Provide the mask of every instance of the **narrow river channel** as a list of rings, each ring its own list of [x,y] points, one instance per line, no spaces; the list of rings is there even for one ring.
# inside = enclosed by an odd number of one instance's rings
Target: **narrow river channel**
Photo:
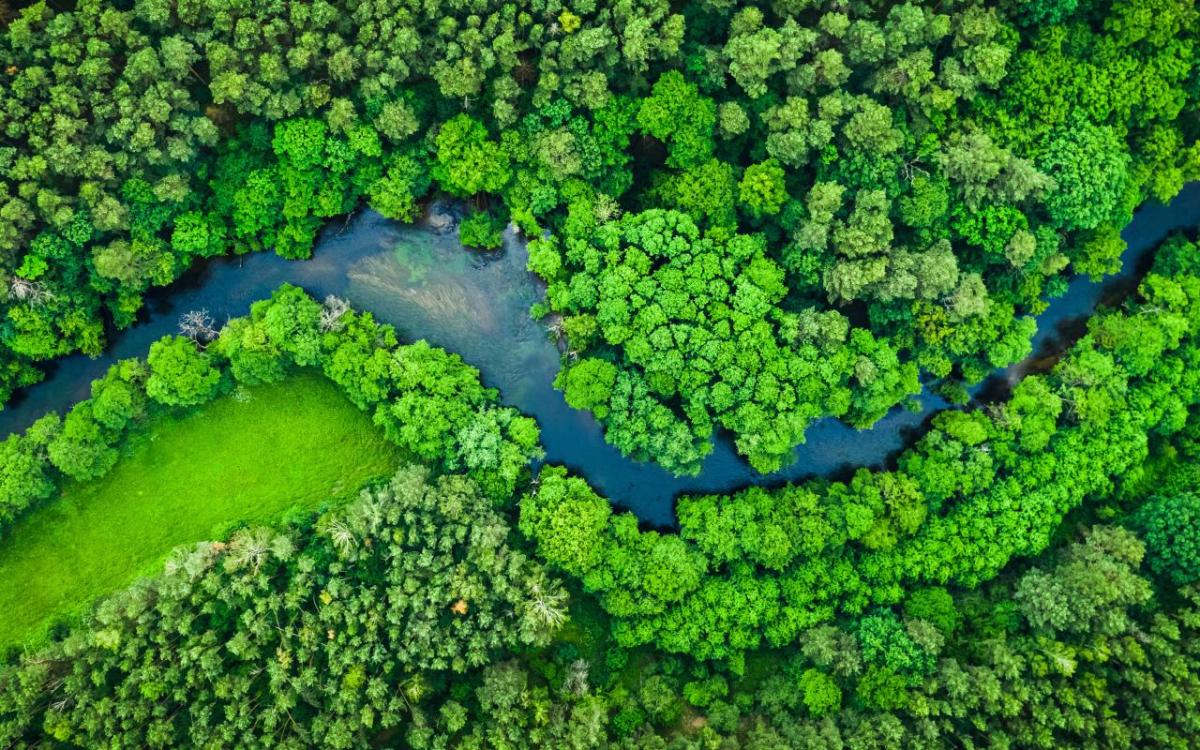
[[[107,352],[95,360],[77,354],[51,365],[47,379],[19,395],[0,415],[0,435],[23,429],[49,410],[63,411],[89,395],[89,384],[118,359],[145,356],[152,341],[177,330],[180,313],[203,308],[219,321],[247,313],[250,304],[286,282],[299,285],[318,298],[334,293],[396,328],[403,341],[423,339],[458,354],[481,371],[486,384],[499,389],[503,401],[538,419],[548,462],[569,466],[618,507],[631,510],[646,524],[674,526],[673,501],[676,494],[725,493],[750,484],[768,484],[815,475],[839,476],[854,468],[881,466],[915,438],[930,415],[951,405],[928,389],[919,396],[920,411],[896,408],[869,430],[857,430],[830,418],[812,424],[790,467],[769,476],[756,473],[736,454],[729,440],[719,439],[697,477],[675,477],[654,464],[633,462],[604,442],[601,429],[588,413],[570,409],[551,384],[559,366],[559,352],[541,324],[530,319],[528,309],[540,297],[540,287],[527,269],[524,242],[509,233],[502,253],[482,254],[462,249],[453,234],[436,234],[426,227],[397,224],[367,210],[325,229],[310,261],[287,261],[268,253],[213,260],[151,298],[138,324],[115,335]],[[1039,318],[1031,360],[993,374],[991,389],[1000,390],[1031,363],[1076,336],[1097,304],[1130,292],[1153,259],[1150,251],[1173,230],[1200,226],[1200,183],[1190,184],[1167,206],[1152,201],[1140,209],[1122,235],[1128,244],[1121,272],[1097,284],[1078,276]]]

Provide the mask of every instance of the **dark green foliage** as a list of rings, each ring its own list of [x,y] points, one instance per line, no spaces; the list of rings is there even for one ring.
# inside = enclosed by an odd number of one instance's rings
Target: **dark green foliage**
[[[1155,497],[1146,503],[1131,519],[1133,524],[1146,544],[1149,567],[1155,574],[1166,577],[1177,586],[1184,586],[1200,581],[1200,497],[1192,492],[1182,492],[1175,494]]]
[[[923,620],[934,625],[947,637],[951,636],[958,627],[961,617],[955,608],[953,598],[945,588],[925,588],[913,591],[904,601],[904,612],[907,617]]]
[[[365,491],[357,502],[326,516],[314,527],[285,531],[250,529],[237,532],[227,543],[205,543],[174,553],[163,575],[144,582],[99,606],[90,624],[0,679],[0,712],[5,745],[43,736],[79,746],[172,747],[209,744],[346,747],[366,747],[376,733],[411,726],[434,681],[483,666],[514,646],[544,644],[566,618],[565,593],[538,565],[507,545],[508,528],[475,483],[457,475],[431,481],[425,469],[405,466],[386,486]]]
[[[34,2],[0,30],[0,398],[40,377],[31,363],[104,348],[105,318],[129,326],[150,287],[166,285],[203,257],[262,250],[304,259],[323,223],[366,202],[387,217],[413,222],[431,189],[470,201],[462,243],[491,250],[509,219],[531,242],[529,267],[549,284],[544,306],[569,345],[556,384],[573,407],[591,410],[623,453],[693,473],[722,429],[760,472],[781,467],[812,421],[829,415],[866,428],[919,389],[922,369],[962,402],[966,384],[1029,354],[1034,316],[1071,273],[1113,273],[1124,247],[1119,228],[1147,195],[1166,200],[1199,174],[1196,6],[1189,0],[811,4],[629,3],[307,4],[80,0],[67,9]],[[1196,476],[1181,468],[1142,509],[1084,508],[1107,519],[1127,510],[1131,532],[1096,525],[1081,536],[1057,527],[1068,513],[1099,497],[1127,502],[1156,475],[1146,455],[1194,458],[1184,430],[1200,395],[1200,274],[1195,246],[1171,240],[1126,307],[1099,313],[1051,371],[1025,377],[1005,404],[943,413],[891,470],[679,501],[679,535],[645,530],[559,466],[523,481],[539,450],[537,424],[504,406],[457,355],[398,339],[368,315],[286,286],[205,344],[175,336],[154,344],[147,362],[120,362],[61,421],[53,414],[0,444],[0,525],[50,497],[61,478],[94,479],[110,470],[125,432],[150,410],[196,406],[236,383],[278,382],[293,368],[320,368],[409,455],[455,477],[434,481],[415,468],[314,528],[246,532],[173,558],[166,573],[111,601],[82,628],[0,673],[0,734],[7,744],[465,748],[591,748],[1190,747],[1198,734]],[[560,589],[515,548],[498,510],[522,489],[519,528],[548,565],[575,577],[613,619],[582,617],[547,651],[535,649],[564,617]],[[1065,537],[1068,545],[989,584],[1014,558],[1031,558]]]

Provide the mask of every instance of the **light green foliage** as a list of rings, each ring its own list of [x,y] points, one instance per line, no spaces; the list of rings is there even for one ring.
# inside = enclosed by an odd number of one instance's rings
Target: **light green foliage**
[[[46,448],[62,427],[58,415],[52,414],[39,419],[24,435],[12,434],[0,444],[0,518],[6,527],[29,506],[52,495],[56,487],[49,473],[49,459]]]
[[[756,218],[779,213],[788,198],[785,182],[785,172],[778,162],[769,159],[763,162],[747,167],[738,186],[739,202],[752,217]]]
[[[665,205],[688,214],[698,226],[707,227],[711,236],[717,233],[727,236],[735,231],[737,223],[735,210],[737,183],[733,166],[714,159],[675,174],[664,176],[654,193]]]
[[[558,382],[572,405],[588,407],[606,422],[608,440],[634,457],[650,458],[677,472],[694,472],[710,447],[708,440],[716,424],[733,431],[738,448],[759,471],[770,471],[784,464],[810,421],[825,412],[850,413],[856,424],[870,424],[906,394],[917,391],[916,368],[900,362],[893,349],[861,330],[830,357],[802,341],[792,342],[798,323],[779,306],[786,293],[783,270],[768,258],[761,236],[736,235],[724,240],[701,235],[693,221],[682,213],[650,210],[598,228],[589,245],[573,244],[574,261],[584,268],[558,290],[553,284],[548,295],[562,313],[594,315],[601,338],[622,352],[614,378],[610,366],[591,364],[574,376],[571,368]],[[848,398],[847,383],[853,377],[860,389]]]
[[[7,612],[0,630],[0,643],[12,644],[37,635],[54,618],[82,614],[93,600],[129,583],[135,576],[150,572],[173,547],[218,535],[242,522],[268,523],[292,508],[309,511],[347,497],[363,481],[388,473],[398,452],[323,378],[301,374],[277,385],[248,388],[241,400],[226,396],[185,417],[160,415],[141,427],[119,455],[112,450],[115,465],[102,479],[67,483],[59,496],[14,525],[0,546],[0,569],[6,572],[0,587],[0,604]]]
[[[220,371],[216,368],[208,355],[198,350],[194,342],[181,336],[172,336],[156,342],[151,346],[147,359],[150,375],[146,382],[146,394],[159,403],[170,406],[192,406],[207,401],[215,392],[220,382]]]
[[[1056,184],[1046,197],[1047,210],[1054,223],[1066,229],[1092,229],[1106,222],[1120,224],[1124,213],[1128,176],[1128,158],[1123,144],[1111,128],[1096,126],[1086,122],[1070,122],[1064,129],[1055,133],[1039,157],[1039,166]]]
[[[76,405],[63,421],[62,428],[48,444],[46,450],[50,462],[67,476],[85,480],[105,475],[117,460],[117,451],[109,444],[113,436],[95,416],[92,401],[86,400]]]
[[[815,669],[809,668],[800,677],[800,687],[803,692],[803,700],[809,714],[814,717],[820,717],[832,712],[836,712],[841,706],[842,694],[836,683],[827,675]]]
[[[679,587],[665,600],[644,599],[636,606],[612,587],[625,561],[639,557],[635,550],[660,543],[657,534],[638,533],[614,516],[607,534],[615,548],[580,577],[615,618],[616,637],[627,645],[651,643],[662,649],[715,660],[763,645],[780,646],[792,642],[803,629],[843,613],[858,613],[871,602],[893,604],[903,601],[905,590],[950,584],[972,586],[993,577],[1012,557],[1042,552],[1065,513],[1141,466],[1150,433],[1169,434],[1184,427],[1188,405],[1200,398],[1200,377],[1193,365],[1198,351],[1200,288],[1192,244],[1175,238],[1160,247],[1141,305],[1120,313],[1074,345],[1050,374],[1027,378],[1004,408],[938,414],[930,431],[900,457],[896,472],[859,471],[850,483],[816,481],[771,491],[753,488],[725,497],[681,498],[677,509],[683,546],[677,556],[697,555],[708,574]],[[1031,575],[1021,586],[1020,603],[1040,628],[1063,629],[1110,628],[1103,621],[1113,609],[1143,602],[1149,591],[1132,573],[1143,554],[1136,538],[1105,531],[1066,558],[1056,573]],[[900,644],[894,656],[882,645],[862,700],[876,708],[904,706],[913,674],[924,673],[955,617],[933,593],[912,601],[904,637],[890,635],[879,642]],[[1099,331],[1121,331],[1120,318],[1147,328],[1129,339]],[[528,530],[538,546],[555,541],[555,533],[543,525]]]
[[[1033,570],[1022,577],[1014,594],[1023,614],[1035,628],[1057,631],[1082,631],[1111,635],[1128,629],[1126,608],[1143,603],[1151,596],[1150,586],[1136,572],[1144,553],[1144,547],[1132,533],[1118,527],[1096,527],[1085,542],[1068,547],[1052,570]]]
[[[451,119],[442,126],[436,138],[436,162],[430,167],[430,174],[445,189],[454,194],[468,197],[480,192],[499,192],[511,177],[508,158],[497,143],[489,139],[487,130],[482,123],[464,114]]]
[[[402,199],[393,193],[402,187],[394,184],[378,188],[379,182],[393,177],[391,170],[381,175],[384,156],[378,134],[368,126],[354,126],[345,133],[332,132],[325,122],[311,118],[297,118],[278,121],[270,136],[259,122],[243,128],[222,153],[216,165],[212,209],[216,216],[228,216],[239,251],[271,248],[286,258],[308,258],[317,232],[325,219],[350,211],[365,192],[391,189],[382,202],[385,210],[403,215]],[[410,177],[406,185],[417,191],[420,183]]]
[[[581,578],[604,559],[604,536],[611,513],[608,503],[593,492],[582,479],[567,476],[566,471],[560,467],[546,467],[540,472],[538,490],[522,499],[520,529],[525,536],[546,540],[544,546],[539,547],[539,555],[552,565]]]
[[[426,166],[416,158],[403,153],[395,154],[385,163],[382,175],[368,187],[367,198],[372,208],[388,218],[411,223],[418,217],[420,211],[417,200],[427,191],[430,180]]]
[[[669,153],[667,165],[684,169],[701,164],[711,158],[714,146],[713,133],[716,121],[716,108],[712,100],[700,95],[696,87],[688,83],[678,71],[669,71],[661,76],[655,84],[651,96],[643,100],[638,111],[637,122],[641,130],[667,144]]]
[[[611,363],[597,358],[587,358],[562,370],[554,382],[563,392],[564,398],[572,408],[590,410],[601,420],[609,414],[608,406],[619,370]]]
[[[936,626],[941,633],[948,638],[955,632],[962,617],[956,610],[953,598],[945,588],[924,588],[913,591],[904,601],[904,612],[907,617],[926,621]]]
[[[589,590],[602,594],[602,603],[612,612],[626,615],[667,611],[700,583],[705,571],[704,559],[686,546],[677,536],[638,531],[636,519],[627,513],[615,517],[607,502],[598,496],[580,479],[569,476],[563,467],[546,467],[541,470],[536,487],[521,500],[521,531],[537,542],[538,553],[553,566],[581,578]]]

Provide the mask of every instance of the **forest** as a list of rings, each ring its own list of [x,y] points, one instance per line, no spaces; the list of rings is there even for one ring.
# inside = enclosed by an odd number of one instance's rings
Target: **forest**
[[[2,748],[396,748],[400,750],[779,750],[1200,748],[1200,229],[1199,213],[1128,266],[1128,228],[1140,206],[1167,206],[1200,176],[1200,10],[1191,0],[543,0],[432,2],[401,0],[12,0],[0,3],[0,420],[0,743]],[[227,319],[174,304],[212,268],[271,253],[297,268],[341,262],[330,241],[371,211],[391,223],[452,236],[480,267],[520,247],[539,298],[526,313],[558,358],[552,385],[580,425],[595,425],[620,460],[702,480],[723,445],[758,477],[790,467],[816,426],[835,420],[862,435],[933,394],[945,403],[882,462],[675,497],[672,527],[650,523],[595,489],[599,480],[549,450],[548,425],[521,411],[484,362],[350,298],[285,283]],[[1130,282],[1040,345],[1041,315],[1069,297],[1073,282],[1129,276]],[[115,345],[167,315],[173,327],[132,356],[115,356]],[[505,289],[476,304],[457,324],[484,330]],[[106,362],[81,390],[65,378]],[[28,403],[66,405],[19,418]]]

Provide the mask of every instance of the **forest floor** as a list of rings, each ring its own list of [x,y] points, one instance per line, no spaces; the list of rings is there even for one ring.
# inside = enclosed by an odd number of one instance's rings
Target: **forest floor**
[[[392,475],[401,455],[364,414],[352,405],[333,383],[316,373],[302,373],[277,384],[244,389],[249,399],[227,396],[182,417],[159,414],[137,428],[122,450],[122,457],[110,473],[96,482],[67,482],[62,492],[13,526],[0,552],[0,647],[41,639],[53,623],[79,614],[99,598],[125,586],[139,576],[156,572],[168,552],[181,545],[222,538],[239,526],[272,523],[292,511],[313,511],[352,497],[367,481]]]

